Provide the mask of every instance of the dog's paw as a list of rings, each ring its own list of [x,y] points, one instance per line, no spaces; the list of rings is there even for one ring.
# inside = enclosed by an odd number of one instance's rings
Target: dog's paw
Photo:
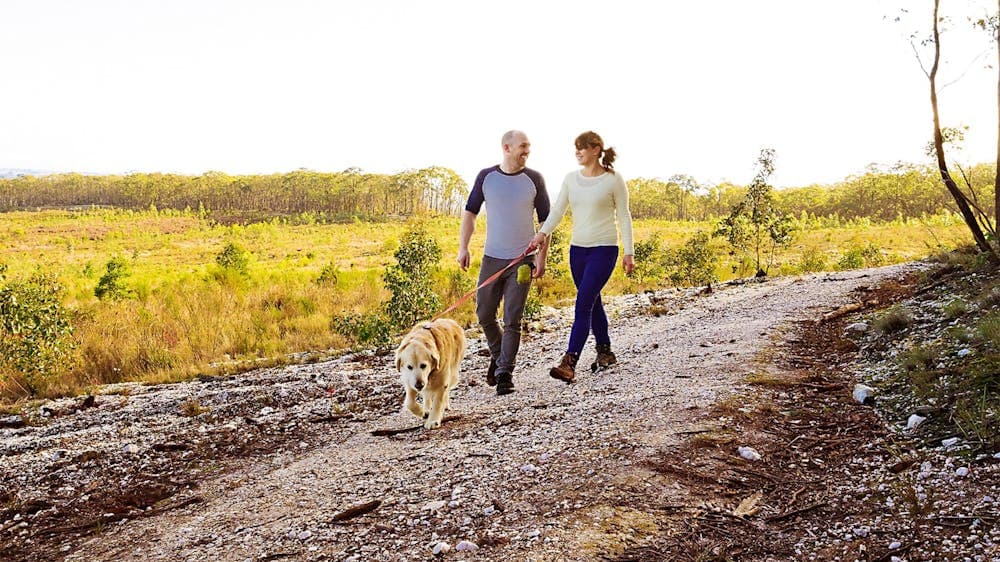
[[[424,428],[428,430],[435,429],[439,428],[441,424],[441,420],[435,420],[427,419],[424,424]]]

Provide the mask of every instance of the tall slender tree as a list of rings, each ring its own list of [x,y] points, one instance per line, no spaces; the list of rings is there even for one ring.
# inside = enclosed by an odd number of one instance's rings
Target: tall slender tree
[[[940,0],[934,0],[932,36],[932,43],[934,47],[933,63],[928,74],[930,86],[930,96],[933,118],[933,137],[935,153],[939,171],[942,179],[947,189],[953,198],[980,251],[988,253],[994,261],[1000,261],[996,253],[987,240],[964,193],[960,189],[949,172],[944,153],[944,140],[939,115],[937,77],[940,66],[941,48],[941,37],[939,29],[939,10]]]

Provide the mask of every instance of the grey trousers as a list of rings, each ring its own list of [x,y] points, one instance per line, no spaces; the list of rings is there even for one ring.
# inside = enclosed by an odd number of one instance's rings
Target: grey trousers
[[[505,373],[512,374],[515,366],[521,338],[521,325],[524,309],[531,283],[517,283],[517,265],[507,270],[494,282],[478,290],[476,308],[477,317],[486,337],[490,352],[497,362],[496,374]],[[509,264],[510,259],[499,259],[484,255],[479,273],[479,284]],[[497,314],[502,299],[503,303],[503,329],[499,325]],[[533,266],[533,256],[523,258],[523,263]]]

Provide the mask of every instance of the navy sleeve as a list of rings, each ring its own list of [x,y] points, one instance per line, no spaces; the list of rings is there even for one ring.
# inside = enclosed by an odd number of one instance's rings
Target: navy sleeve
[[[483,170],[478,174],[468,198],[465,210],[477,215],[480,211],[484,201],[483,183],[486,176],[493,168],[488,168]]]
[[[548,195],[543,177],[539,172],[526,168],[525,172],[535,185],[536,192],[534,204],[538,219],[539,224],[544,223],[550,212],[550,199]]]

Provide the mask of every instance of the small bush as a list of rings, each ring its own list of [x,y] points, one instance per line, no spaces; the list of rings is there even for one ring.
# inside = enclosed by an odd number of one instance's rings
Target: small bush
[[[123,300],[132,297],[134,293],[126,286],[125,281],[130,275],[127,262],[124,257],[116,256],[107,262],[105,274],[100,278],[94,292],[95,296],[102,300]]]
[[[37,275],[25,281],[13,281],[0,285],[0,383],[6,383],[9,375],[25,381],[27,391],[36,392],[43,381],[55,375],[62,369],[74,346],[73,331],[69,313],[60,302],[65,289],[51,275]],[[0,282],[4,278],[0,271]]]
[[[826,260],[822,252],[818,249],[814,247],[810,247],[803,251],[798,262],[798,270],[802,273],[810,273],[824,271],[826,267]]]
[[[672,257],[673,269],[670,275],[671,280],[676,284],[686,284],[690,286],[708,285],[716,281],[715,268],[718,261],[718,257],[710,246],[711,236],[706,232],[698,232],[686,241],[684,245],[675,252]]]
[[[385,307],[385,312],[396,327],[407,328],[421,318],[430,316],[439,306],[439,298],[435,292],[432,280],[434,271],[441,257],[441,250],[437,242],[419,225],[413,227],[404,234],[394,255],[397,263],[386,268],[383,277],[385,287],[393,294]]]
[[[1000,348],[1000,312],[990,314],[983,318],[978,324],[976,329],[979,338],[994,349]]]
[[[334,317],[331,321],[331,328],[337,333],[354,342],[356,348],[388,349],[392,346],[393,324],[390,319],[380,314],[372,315],[347,314]]]
[[[903,331],[909,328],[913,323],[913,319],[909,312],[902,308],[894,307],[886,312],[883,316],[877,319],[874,323],[874,327],[879,331],[885,334],[891,334]]]
[[[865,247],[858,246],[852,247],[846,251],[838,262],[838,269],[843,270],[857,269],[871,267],[876,267],[886,264],[886,259],[880,249],[872,243],[868,243]]]
[[[315,282],[317,285],[324,286],[335,286],[339,282],[340,270],[335,264],[331,263],[324,266]]]
[[[966,314],[968,310],[968,306],[962,299],[954,299],[942,308],[942,312],[946,320],[953,320]]]
[[[980,301],[984,309],[1000,309],[1000,286],[993,286],[983,292],[980,298]]]
[[[248,252],[236,243],[230,242],[223,249],[216,257],[215,260],[218,266],[225,270],[233,272],[243,276],[249,275],[249,267],[250,257]]]

